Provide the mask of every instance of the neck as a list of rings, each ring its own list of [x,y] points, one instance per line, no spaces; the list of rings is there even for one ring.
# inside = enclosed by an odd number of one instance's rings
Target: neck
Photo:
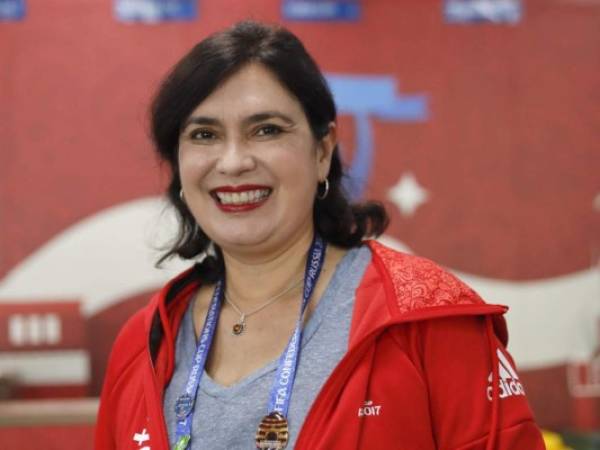
[[[312,227],[295,239],[290,239],[284,246],[280,246],[275,250],[258,254],[239,253],[223,250],[224,259],[226,270],[226,289],[243,309],[249,309],[262,303],[267,299],[283,291],[303,276],[308,252],[313,238],[313,231]],[[297,295],[301,287],[290,292],[290,296]]]

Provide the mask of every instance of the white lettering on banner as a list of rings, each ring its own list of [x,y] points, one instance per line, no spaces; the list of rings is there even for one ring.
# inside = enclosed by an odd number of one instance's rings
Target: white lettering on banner
[[[363,406],[358,409],[358,417],[360,418],[366,416],[379,416],[381,412],[382,406],[380,405],[373,405],[373,401],[371,400],[366,400]]]
[[[497,354],[499,361],[499,398],[503,399],[510,396],[526,395],[524,389],[515,370],[510,363],[505,355],[497,348]],[[488,385],[486,392],[488,400],[491,401],[493,394],[493,388],[492,384],[493,372],[488,377]]]
[[[57,314],[50,313],[46,314],[16,314],[9,316],[8,323],[8,337],[11,344],[15,346],[34,345],[54,345],[59,343],[62,338],[62,325],[60,317]]]

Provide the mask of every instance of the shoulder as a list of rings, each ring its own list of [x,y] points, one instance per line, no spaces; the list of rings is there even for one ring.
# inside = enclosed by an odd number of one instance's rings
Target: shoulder
[[[506,325],[502,316],[508,308],[501,305],[486,304],[476,292],[455,276],[428,259],[400,252],[373,241],[367,241],[371,254],[371,260],[356,291],[351,337],[354,342],[376,330],[399,324],[449,317],[470,316],[491,316],[495,331],[505,343],[507,339]]]
[[[387,247],[377,241],[369,241],[368,245],[371,249],[373,257],[373,263],[383,277],[388,289],[388,295],[392,294],[395,298],[399,312],[406,312],[426,307],[460,305],[480,305],[485,303],[477,293],[458,278],[429,259],[400,252]]]
[[[146,318],[149,312],[149,309],[154,309],[150,305],[146,305],[129,318],[123,326],[118,334],[114,344],[114,349],[119,350],[126,347],[130,350],[137,349],[137,347],[143,348],[144,341],[143,337],[146,333],[145,326]]]
[[[172,279],[153,295],[148,304],[131,316],[121,329],[113,345],[109,361],[109,366],[106,377],[107,381],[118,377],[131,365],[148,358],[148,350],[152,347],[156,349],[164,343],[170,350],[173,345],[174,335],[185,310],[191,293],[198,288],[199,282],[193,278],[192,269],[188,269]]]
[[[105,382],[109,384],[114,384],[127,370],[131,365],[143,355],[147,348],[148,334],[148,330],[146,326],[146,318],[155,308],[152,301],[147,305],[131,316],[121,329],[114,342],[111,352],[107,369]]]
[[[103,384],[96,426],[95,441],[95,448],[112,449],[117,448],[115,442],[123,439],[123,433],[129,434],[132,422],[140,420],[140,410],[143,417],[147,416],[147,411],[139,406],[147,403],[138,401],[144,398],[147,389],[145,381],[152,375],[150,371],[151,366],[148,362],[148,344],[149,330],[146,325],[149,314],[157,309],[155,295],[148,304],[130,317],[120,331],[113,344],[106,371]]]

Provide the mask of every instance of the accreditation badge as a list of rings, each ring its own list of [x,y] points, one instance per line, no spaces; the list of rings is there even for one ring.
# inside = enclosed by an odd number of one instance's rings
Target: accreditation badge
[[[175,410],[176,416],[179,421],[182,421],[186,419],[186,417],[190,415],[193,408],[194,404],[193,398],[188,394],[184,394],[177,398],[175,406]]]
[[[256,448],[266,450],[275,450],[284,449],[287,445],[289,437],[288,423],[286,418],[281,414],[277,412],[272,412],[263,418],[258,428],[256,435]]]

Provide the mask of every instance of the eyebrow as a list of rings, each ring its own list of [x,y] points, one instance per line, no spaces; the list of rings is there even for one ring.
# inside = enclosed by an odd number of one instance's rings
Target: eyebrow
[[[278,118],[285,122],[289,125],[293,125],[295,122],[288,116],[280,112],[276,111],[266,111],[264,112],[260,112],[252,115],[242,121],[246,124],[250,124],[267,120],[274,118]]]
[[[277,118],[285,122],[289,125],[293,125],[295,123],[289,116],[277,111],[264,111],[249,116],[243,120],[243,125],[249,125],[255,123],[260,122],[274,118]],[[221,121],[213,117],[203,116],[191,116],[184,124],[182,128],[183,129],[193,124],[198,125],[207,125],[216,126],[221,125]]]
[[[184,129],[190,125],[194,124],[199,125],[213,125],[215,126],[220,124],[220,121],[214,118],[202,116],[192,116],[185,121],[181,129],[183,130]]]

